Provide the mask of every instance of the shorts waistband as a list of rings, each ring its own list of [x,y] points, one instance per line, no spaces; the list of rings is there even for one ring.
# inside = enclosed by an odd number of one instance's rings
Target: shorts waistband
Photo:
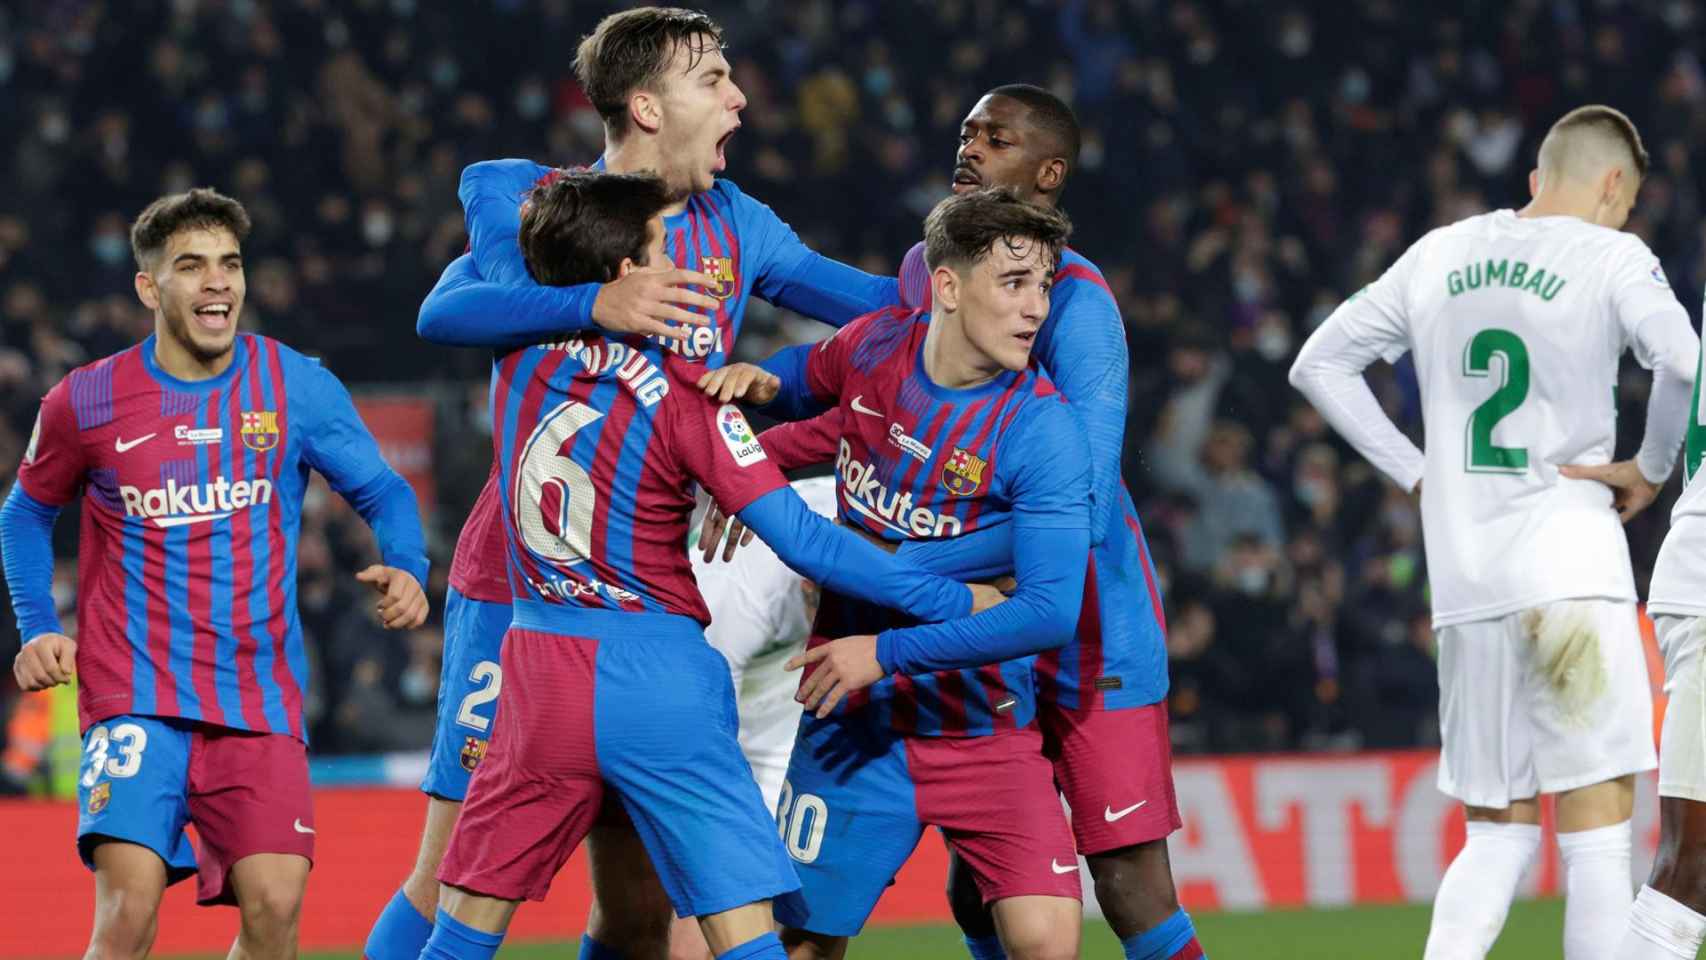
[[[516,601],[512,608],[512,625],[519,628],[567,636],[586,636],[604,639],[629,638],[652,640],[688,640],[705,643],[704,626],[693,618],[674,614],[645,612],[629,612],[559,605],[533,601]]]

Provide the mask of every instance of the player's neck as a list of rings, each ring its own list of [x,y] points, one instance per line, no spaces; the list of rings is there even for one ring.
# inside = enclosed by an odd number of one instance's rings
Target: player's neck
[[[180,381],[192,382],[210,379],[223,374],[232,364],[235,353],[235,345],[210,360],[203,360],[157,325],[155,338],[154,355],[156,364],[161,371]]]
[[[649,172],[663,176],[664,166],[655,138],[634,134],[619,142],[613,142],[607,138],[604,156],[605,169],[609,172],[627,174]],[[665,217],[678,215],[687,208],[688,196],[684,196],[678,201],[672,202],[661,211]]]
[[[965,335],[962,317],[938,308],[933,314],[923,348],[923,362],[926,375],[938,386],[949,389],[967,389],[981,385],[994,379],[1003,371],[999,364],[976,348]]]
[[[1542,190],[1525,206],[1515,213],[1521,219],[1560,216],[1567,216],[1593,223],[1598,206],[1595,198],[1583,196],[1578,191],[1554,190]]]

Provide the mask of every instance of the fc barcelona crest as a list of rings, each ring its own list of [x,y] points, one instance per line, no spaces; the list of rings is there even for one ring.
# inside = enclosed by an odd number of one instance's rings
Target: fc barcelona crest
[[[968,496],[974,494],[981,488],[985,470],[988,464],[986,460],[968,452],[963,448],[956,446],[952,450],[943,465],[941,483],[952,494],[958,496]]]
[[[276,411],[244,411],[241,416],[240,436],[243,443],[247,448],[257,452],[266,452],[276,447],[279,437]]]
[[[90,815],[99,814],[110,802],[111,786],[110,781],[102,781],[94,786],[90,793],[87,805],[87,810]]]
[[[471,736],[466,736],[464,744],[460,752],[460,762],[464,769],[472,773],[486,754],[488,741]]]
[[[733,261],[731,257],[721,257],[701,256],[699,270],[715,279],[715,283],[706,290],[709,295],[721,300],[728,300],[736,291],[736,280]]]

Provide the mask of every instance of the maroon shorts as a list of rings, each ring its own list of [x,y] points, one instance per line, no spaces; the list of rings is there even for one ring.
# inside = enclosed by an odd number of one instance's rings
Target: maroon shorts
[[[1055,780],[1072,813],[1072,828],[1079,854],[1089,855],[1165,838],[1182,826],[1171,771],[1171,751],[1165,702],[1137,708],[1114,710],[1069,711],[1048,703],[1039,703],[1038,716],[1044,739],[1043,752],[1053,764]]]
[[[197,899],[200,904],[236,904],[229,871],[241,859],[256,854],[291,854],[314,860],[315,831],[306,744],[285,734],[251,732],[197,723],[193,736],[188,773],[188,813],[199,837]]]

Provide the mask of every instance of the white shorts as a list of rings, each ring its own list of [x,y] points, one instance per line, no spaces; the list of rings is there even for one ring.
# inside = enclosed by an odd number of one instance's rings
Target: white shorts
[[[799,726],[802,707],[794,698],[799,686],[800,672],[782,669],[787,660],[804,648],[803,643],[780,650],[771,651],[748,662],[742,671],[737,695],[740,721],[739,745],[772,812],[778,801]]]
[[[1442,745],[1438,789],[1472,807],[1505,808],[1513,801],[1576,788],[1655,768],[1652,701],[1636,610],[1631,602],[1596,600],[1565,600],[1498,618],[1437,629]]]
[[[1706,618],[1670,616],[1655,617],[1656,636],[1665,661],[1665,690],[1668,700],[1661,737],[1658,795],[1706,802],[1706,671],[1702,670],[1702,649],[1706,644]]]

